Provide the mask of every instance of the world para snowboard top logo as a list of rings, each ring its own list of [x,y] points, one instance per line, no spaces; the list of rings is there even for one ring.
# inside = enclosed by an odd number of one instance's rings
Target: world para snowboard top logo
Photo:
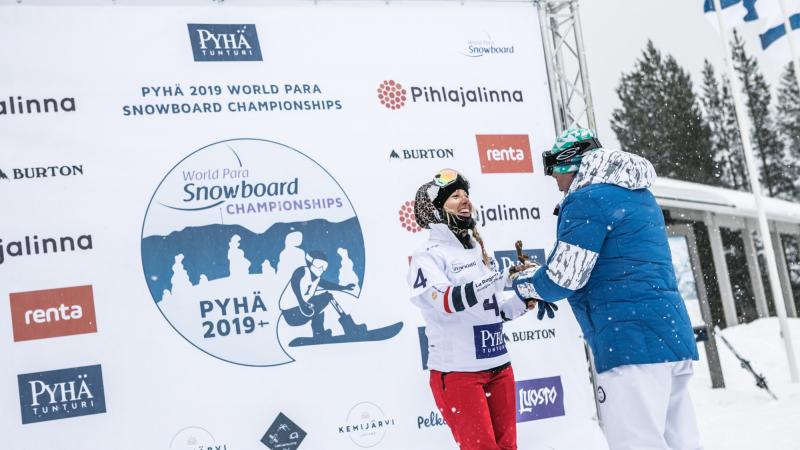
[[[143,269],[149,291],[161,313],[179,334],[204,352],[231,363],[253,366],[272,366],[293,362],[298,355],[313,357],[315,345],[386,340],[400,333],[402,322],[381,326],[370,319],[381,315],[380,299],[366,299],[361,296],[365,266],[364,238],[357,215],[344,190],[326,169],[302,152],[277,142],[255,139],[235,139],[207,145],[186,157],[168,172],[156,190],[147,209],[143,225],[141,247]]]

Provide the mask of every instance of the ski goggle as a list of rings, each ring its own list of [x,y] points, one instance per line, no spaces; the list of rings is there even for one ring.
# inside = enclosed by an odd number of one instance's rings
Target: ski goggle
[[[328,262],[323,259],[315,258],[314,258],[307,254],[305,258],[309,266],[312,266],[319,269],[323,269],[327,268],[328,264]]]
[[[438,186],[442,188],[447,186],[453,183],[457,180],[458,176],[458,172],[452,169],[443,169],[434,176],[433,182]]]
[[[575,142],[572,146],[555,153],[552,151],[544,151],[542,154],[545,173],[548,176],[552,175],[555,167],[560,166],[573,165],[579,162],[572,160],[577,157],[581,157],[586,152],[601,147],[601,144],[594,138]]]

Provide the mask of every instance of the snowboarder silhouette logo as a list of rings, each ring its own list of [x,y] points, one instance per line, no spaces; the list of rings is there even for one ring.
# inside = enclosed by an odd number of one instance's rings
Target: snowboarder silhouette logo
[[[334,292],[356,297],[358,287],[354,282],[343,286],[321,278],[328,267],[328,258],[323,252],[311,251],[306,256],[306,265],[295,269],[287,286],[294,295],[297,305],[283,310],[283,318],[288,325],[296,327],[311,323],[312,336],[296,338],[289,343],[290,347],[325,344],[364,341],[383,340],[392,337],[398,333],[402,327],[402,322],[370,331],[365,324],[356,323],[350,314],[346,313],[334,296]],[[330,305],[339,316],[338,320],[342,327],[343,334],[334,336],[332,330],[325,328],[325,309]]]
[[[281,143],[260,139],[231,139],[207,145],[186,156],[165,175],[150,200],[142,226],[141,251],[143,275],[158,310],[179,335],[205,353],[228,363],[269,368],[297,361],[287,350],[296,350],[296,357],[315,358],[318,354],[312,345],[384,340],[397,336],[402,321],[384,322],[386,302],[392,300],[376,289],[374,299],[361,296],[366,262],[363,234],[354,206],[341,186],[327,169],[303,153]],[[187,203],[185,189],[204,189],[186,177],[207,173],[224,175],[216,181],[223,191],[240,192],[237,198],[216,199],[200,194]],[[292,208],[273,208],[268,215],[258,210],[262,195],[283,206],[291,202]],[[13,180],[13,174],[0,162],[0,167]],[[392,329],[377,332],[385,325],[392,325]],[[288,434],[281,430],[279,437],[284,440]],[[368,324],[359,329],[355,322]]]

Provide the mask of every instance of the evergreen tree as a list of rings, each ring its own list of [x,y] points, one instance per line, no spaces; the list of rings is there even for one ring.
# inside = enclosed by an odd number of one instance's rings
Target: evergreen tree
[[[723,82],[721,90],[717,79],[713,67],[706,59],[703,68],[703,95],[701,100],[711,135],[712,154],[716,170],[722,186],[733,189],[748,190],[747,180],[742,146],[731,95],[727,85],[727,79],[723,76]]]
[[[790,200],[796,198],[795,188],[793,181],[793,168],[785,166],[784,148],[783,143],[779,138],[770,110],[771,95],[769,87],[760,71],[756,58],[747,54],[744,48],[744,42],[740,35],[734,29],[734,41],[731,45],[734,66],[742,83],[752,127],[752,142],[756,158],[760,160],[760,180],[767,194],[772,197],[778,197]]]
[[[732,171],[731,178],[734,184],[734,189],[744,190],[750,192],[751,190],[749,174],[744,154],[744,149],[741,137],[739,123],[736,114],[732,92],[731,83],[726,74],[722,74],[722,84],[721,95],[723,102],[723,116],[724,124],[723,132],[726,140],[729,144],[728,160]]]
[[[778,130],[782,140],[786,146],[785,160],[784,164],[790,177],[794,180],[794,198],[797,199],[800,188],[800,144],[800,92],[795,75],[793,64],[789,63],[782,74],[778,90],[777,121]]]
[[[711,135],[711,142],[713,159],[715,164],[715,168],[723,186],[732,188],[736,185],[732,179],[732,169],[730,161],[728,157],[729,147],[724,135],[723,102],[717,80],[712,66],[708,60],[704,60],[703,71],[702,70],[703,81],[701,102],[704,110],[706,120],[708,124]]]
[[[623,75],[616,90],[622,104],[621,108],[614,109],[611,124],[623,150],[638,154],[650,160],[659,175],[694,182],[718,184],[711,155],[710,131],[702,116],[689,75],[670,54],[664,57],[649,39],[646,47],[631,73]]]

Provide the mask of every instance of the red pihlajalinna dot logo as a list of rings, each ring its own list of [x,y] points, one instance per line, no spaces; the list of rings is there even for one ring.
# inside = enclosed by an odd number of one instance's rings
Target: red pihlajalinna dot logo
[[[406,91],[401,84],[396,82],[393,80],[384,80],[378,88],[378,98],[380,101],[386,108],[394,110],[398,109],[404,106],[406,99]]]
[[[415,201],[411,200],[405,202],[401,207],[399,211],[399,218],[401,225],[405,229],[410,232],[415,233],[422,231],[422,228],[417,224],[414,212]]]

